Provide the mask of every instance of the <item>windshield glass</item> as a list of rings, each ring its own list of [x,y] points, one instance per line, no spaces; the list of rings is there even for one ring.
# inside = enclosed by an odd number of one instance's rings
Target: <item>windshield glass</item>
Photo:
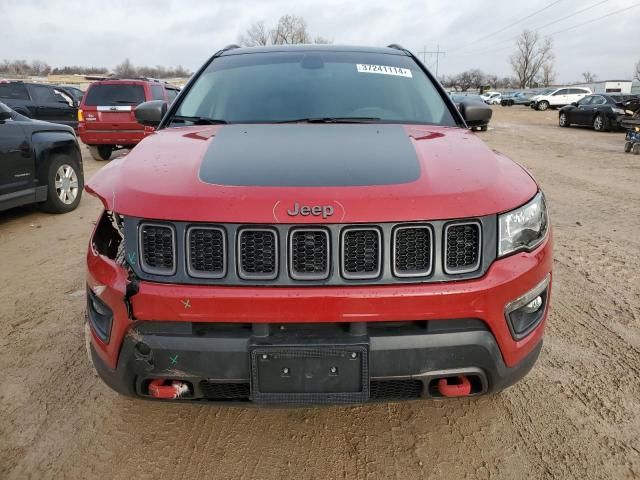
[[[230,123],[266,123],[325,118],[361,118],[370,121],[455,125],[455,121],[436,88],[410,57],[402,55],[359,52],[308,51],[237,54],[215,58],[186,94],[174,115],[171,125],[184,125],[188,118],[213,119]]]

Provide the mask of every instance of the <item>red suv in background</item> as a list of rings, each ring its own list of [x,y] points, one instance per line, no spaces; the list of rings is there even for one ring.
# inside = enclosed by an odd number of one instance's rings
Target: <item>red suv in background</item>
[[[171,103],[178,93],[178,88],[162,81],[147,79],[112,79],[92,83],[83,98],[78,113],[78,126],[80,139],[88,146],[92,156],[96,160],[108,160],[113,150],[120,148],[132,148],[149,133],[155,129],[140,124],[136,121],[134,113],[135,108],[138,104],[151,100],[163,100]]]

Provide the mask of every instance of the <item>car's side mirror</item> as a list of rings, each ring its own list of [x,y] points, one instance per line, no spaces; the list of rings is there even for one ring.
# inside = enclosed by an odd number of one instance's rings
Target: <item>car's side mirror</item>
[[[0,121],[4,121],[9,119],[12,117],[12,113],[10,111],[0,110]]]
[[[571,104],[572,106],[576,106],[577,107],[578,106],[578,102],[572,102]]]
[[[152,100],[139,104],[135,110],[135,115],[137,122],[143,125],[148,126],[156,127],[160,122],[166,113],[168,108],[167,102],[163,100]]]
[[[467,125],[470,127],[486,125],[490,120],[492,116],[492,108],[483,103],[472,101],[462,101],[459,106],[459,110]]]

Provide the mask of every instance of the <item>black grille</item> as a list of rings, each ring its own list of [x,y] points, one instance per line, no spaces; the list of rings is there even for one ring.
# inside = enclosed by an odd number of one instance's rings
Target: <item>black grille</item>
[[[377,400],[411,399],[416,399],[422,397],[423,385],[422,381],[418,380],[406,379],[408,380],[372,380],[370,383],[370,398]]]
[[[480,228],[478,224],[474,223],[466,223],[449,225],[446,229],[446,269],[447,273],[458,273],[476,270],[479,266],[480,252]]]
[[[204,380],[200,382],[200,387],[203,397],[208,400],[227,401],[249,401],[250,389],[249,383],[218,383]]]
[[[395,231],[394,258],[395,274],[399,276],[416,276],[429,274],[431,270],[432,254],[432,239],[430,227],[402,227]]]
[[[290,256],[292,278],[322,279],[327,277],[329,273],[328,231],[323,230],[295,230],[291,235]]]
[[[239,241],[240,259],[240,276],[243,278],[258,278],[268,279],[275,278],[277,274],[277,241],[275,231],[263,229],[261,230],[241,230]]]
[[[353,229],[345,231],[343,238],[343,247],[342,251],[343,259],[343,273],[346,278],[374,278],[378,276],[380,272],[380,232],[376,229]]]
[[[140,251],[143,268],[150,273],[169,274],[175,272],[175,257],[174,252],[175,244],[174,231],[171,227],[153,224],[142,224],[140,235]]]
[[[221,229],[215,228],[190,228],[188,231],[189,273],[194,276],[214,277],[217,278],[224,276],[225,272],[225,240],[224,233]]]

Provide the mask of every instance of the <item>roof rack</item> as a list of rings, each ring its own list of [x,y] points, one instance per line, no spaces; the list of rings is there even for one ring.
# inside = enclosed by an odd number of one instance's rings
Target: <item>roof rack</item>
[[[406,51],[406,49],[405,48],[398,44],[392,43],[387,46],[387,48],[398,49],[396,50]]]
[[[141,77],[128,76],[120,77],[115,76],[111,77],[106,77],[102,80],[131,80],[146,81],[160,83],[169,83],[165,80],[157,79],[148,77],[140,76]]]
[[[234,49],[241,48],[239,45],[235,44],[230,44],[226,46],[221,50],[224,51],[230,50]]]

